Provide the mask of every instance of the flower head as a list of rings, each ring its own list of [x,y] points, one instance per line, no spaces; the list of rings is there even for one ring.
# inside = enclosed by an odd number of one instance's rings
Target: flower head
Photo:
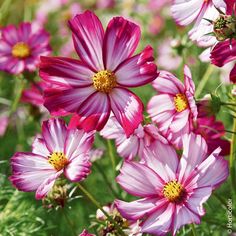
[[[78,236],[94,236],[94,234],[92,234],[88,233],[88,231],[84,229],[83,232]]]
[[[26,70],[31,71],[35,70],[39,63],[39,59],[41,55],[48,55],[51,51],[49,44],[49,35],[45,30],[41,29],[36,29],[33,24],[29,23],[21,23],[17,29],[14,25],[10,25],[2,29],[2,34],[0,40],[0,55],[1,59],[0,66],[0,70],[8,72],[12,74],[17,74],[21,73]]]
[[[86,11],[85,13],[77,15],[68,23],[71,29],[75,48],[80,60],[58,57],[41,57],[40,72],[41,78],[45,81],[57,85],[57,89],[45,90],[45,102],[44,104],[53,115],[65,115],[75,113],[71,126],[77,126],[87,131],[95,129],[100,130],[104,127],[112,111],[128,137],[136,129],[142,120],[143,105],[139,98],[133,93],[126,88],[129,87],[137,87],[149,83],[157,77],[157,68],[153,61],[153,50],[149,45],[138,55],[132,56],[137,46],[140,39],[140,28],[135,24],[121,17],[115,17],[109,23],[105,32],[97,16],[90,11]]]
[[[44,198],[53,186],[56,179],[62,174],[72,182],[77,182],[83,180],[90,172],[89,151],[93,141],[93,133],[95,132],[85,133],[84,131],[75,129],[69,130],[63,120],[57,119],[51,119],[44,122],[42,126],[42,137],[36,137],[32,146],[32,152],[18,152],[11,158],[12,174],[10,180],[17,189],[27,192],[36,191],[36,199],[40,199]]]
[[[153,86],[159,94],[151,98],[149,102],[147,107],[147,111],[153,121],[157,124],[159,129],[166,138],[171,141],[179,148],[181,145],[181,136],[185,134],[190,132],[191,128],[192,122],[196,120],[197,116],[197,109],[194,98],[195,87],[191,77],[191,73],[188,67],[186,65],[184,68],[184,74],[185,78],[184,85],[173,75],[170,73],[165,71],[161,71],[159,77],[153,82]]]
[[[220,148],[218,148],[208,156],[207,153],[207,146],[205,140],[199,135],[192,134],[190,135],[185,135],[183,142],[184,145],[182,157],[179,159],[173,147],[152,150],[147,150],[144,163],[125,161],[120,174],[117,178],[117,181],[125,191],[134,196],[141,197],[141,199],[132,202],[116,201],[116,206],[123,217],[129,220],[141,220],[141,232],[157,235],[165,235],[172,230],[174,236],[178,229],[185,224],[194,223],[200,224],[200,217],[204,215],[205,211],[202,204],[209,198],[213,190],[226,180],[228,173],[228,163],[223,158],[219,156]]]

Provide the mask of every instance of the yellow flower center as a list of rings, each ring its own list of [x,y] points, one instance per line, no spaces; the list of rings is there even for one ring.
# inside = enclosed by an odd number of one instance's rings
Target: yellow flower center
[[[29,56],[30,56],[31,51],[30,50],[29,46],[25,43],[23,42],[19,42],[15,44],[12,49],[12,55],[17,58],[23,59]]]
[[[179,203],[182,202],[186,195],[186,191],[185,190],[180,183],[175,180],[168,182],[164,187],[162,192],[163,192],[164,197],[168,199],[171,202]]]
[[[110,71],[106,70],[102,70],[95,74],[94,75],[92,79],[93,81],[93,85],[96,90],[100,92],[109,93],[116,85],[116,78],[114,73]]]
[[[174,98],[175,108],[177,112],[181,112],[188,108],[188,101],[185,95],[183,94],[176,94],[176,96]]]
[[[48,158],[48,162],[58,171],[59,171],[65,167],[68,163],[68,160],[63,152],[53,152]]]

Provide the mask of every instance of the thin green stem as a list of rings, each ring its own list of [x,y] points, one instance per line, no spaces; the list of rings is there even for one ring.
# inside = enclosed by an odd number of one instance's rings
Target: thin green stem
[[[62,209],[63,214],[68,224],[69,225],[74,236],[77,236],[78,235],[75,230],[74,227],[74,225],[71,221],[67,215],[65,211],[65,209]]]
[[[94,162],[93,165],[98,171],[101,175],[103,177],[104,181],[108,187],[115,198],[119,198],[118,192],[117,194],[116,192],[113,188],[111,184],[108,179],[103,170],[98,163]]]
[[[236,103],[226,102],[221,102],[221,105],[236,106]]]
[[[209,65],[204,75],[199,83],[195,93],[195,97],[197,98],[199,97],[201,93],[208,81],[210,77],[210,76],[214,70],[214,67],[211,65]]]
[[[92,194],[85,189],[80,183],[77,183],[78,188],[82,191],[93,204],[99,209],[100,209],[107,218],[108,220],[114,224],[114,226],[121,236],[125,236],[124,232],[123,231],[114,219],[111,217],[110,216],[103,208],[99,202],[94,198]]]
[[[111,140],[107,140],[108,150],[109,155],[111,162],[114,173],[116,172],[116,166],[115,157],[113,151],[112,144]]]
[[[235,166],[234,166],[236,163],[235,164],[236,150],[236,133],[235,135],[236,131],[236,119],[234,119],[232,133],[233,131],[231,143],[230,158],[230,172],[232,188],[236,193],[236,179]]]
[[[23,89],[24,89],[24,85],[25,83],[22,76],[18,76],[20,77],[16,78],[16,85],[15,83],[16,94],[13,102],[11,106],[10,112],[9,113],[9,117],[15,112],[19,103]]]
[[[195,225],[193,224],[191,224],[192,234],[193,236],[197,236],[196,229],[195,230]]]

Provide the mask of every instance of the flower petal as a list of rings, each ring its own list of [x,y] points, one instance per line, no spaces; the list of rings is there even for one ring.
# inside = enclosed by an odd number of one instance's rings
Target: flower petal
[[[59,152],[59,151],[63,152],[64,150],[64,145],[66,138],[67,132],[67,128],[65,122],[61,119],[56,119],[52,118],[48,120],[43,122],[42,129],[42,135],[44,139],[46,145],[48,149],[51,153],[56,151]]]
[[[78,60],[60,57],[47,57],[41,56],[40,71],[39,73],[41,78],[47,82],[54,84],[52,85],[57,85],[63,88],[76,88],[88,86],[92,84],[92,79],[94,72],[89,69],[84,63]]]
[[[129,87],[135,87],[144,85],[154,80],[158,75],[157,71],[157,67],[153,62],[154,58],[153,57],[153,49],[149,46],[147,46],[143,51],[143,52],[137,55],[127,59],[122,63],[120,65],[117,69],[115,73],[117,78],[117,82],[122,86]]]
[[[108,24],[104,39],[104,43],[103,50],[104,56],[105,68],[111,71],[113,71],[126,59],[132,56],[139,42],[140,38],[140,27],[137,25],[127,20],[122,17],[114,17]]]
[[[93,86],[88,86],[90,87],[79,88],[73,89],[75,88],[63,90],[61,89],[49,89],[45,90],[44,98],[45,98],[44,106],[49,110],[51,114],[55,116],[59,115],[62,116],[70,114],[76,112],[81,104],[92,94],[96,91]]]
[[[141,101],[135,94],[128,90],[124,88],[118,88],[118,87],[113,89],[111,93],[109,95],[111,102],[111,108],[116,118],[120,124],[123,128],[127,136],[131,135],[134,131],[139,125],[142,122],[143,118],[142,111],[143,113],[143,105]]]
[[[156,197],[159,195],[163,187],[164,182],[163,181],[154,171],[145,165],[138,163],[133,162],[125,161],[120,171],[120,174],[116,179],[123,189],[129,193],[135,196],[146,197],[152,197],[150,196]]]
[[[50,151],[48,149],[44,140],[45,139],[39,138],[41,137],[36,137],[32,145],[32,152],[35,154],[42,155],[40,156],[48,157],[50,155]]]
[[[78,128],[82,128],[87,132],[93,130],[98,130],[98,131],[102,129],[106,123],[110,115],[110,101],[108,95],[104,93],[96,92],[95,92],[83,102],[77,111],[77,116],[74,116],[73,120]],[[71,124],[70,127],[72,127]]]
[[[104,35],[104,31],[101,23],[97,16],[92,12],[86,11],[82,14],[76,15],[73,19],[69,21],[69,25],[73,33],[74,46],[81,60],[90,66],[90,68],[96,72],[104,69],[103,63],[102,48],[103,41]]]

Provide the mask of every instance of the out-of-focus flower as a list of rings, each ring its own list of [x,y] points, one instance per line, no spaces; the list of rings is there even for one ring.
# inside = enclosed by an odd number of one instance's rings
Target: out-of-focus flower
[[[156,140],[158,140],[164,143],[166,143],[167,142],[165,138],[161,136],[161,135],[158,130],[157,127],[152,124],[145,125],[143,126],[140,124],[136,130],[134,130],[134,132],[128,139],[123,129],[117,121],[115,117],[113,115],[108,121],[106,125],[100,133],[104,138],[111,139],[115,139],[118,154],[122,157],[126,159],[131,160],[136,157],[138,156],[138,157],[142,158],[143,154],[145,148],[149,146]]]
[[[173,17],[179,25],[185,26],[190,24],[193,22],[195,23],[193,28],[189,33],[191,40],[196,41],[199,46],[207,47],[213,45],[216,41],[215,37],[207,34],[213,31],[213,26],[208,20],[215,20],[220,15],[216,7],[225,9],[226,3],[222,0],[192,0],[186,1],[178,0],[174,0],[171,8]]]
[[[96,3],[96,7],[99,9],[101,9],[114,8],[116,3],[116,0],[97,0]]]
[[[180,44],[179,40],[172,39],[168,38],[169,39],[165,39],[165,41],[161,43],[159,47],[158,48],[158,57],[157,61],[158,65],[164,69],[169,70],[174,70],[178,68],[181,63],[182,59],[177,53],[177,52],[176,48],[181,45]]]
[[[155,15],[151,18],[151,20],[149,24],[149,32],[154,35],[157,35],[162,29],[164,25],[164,20],[161,15],[157,14]]]
[[[106,123],[112,111],[124,130],[127,136],[133,133],[143,119],[143,105],[140,99],[125,87],[136,87],[144,85],[154,80],[158,75],[156,66],[153,62],[153,50],[149,45],[138,55],[132,56],[137,46],[140,39],[140,28],[135,24],[120,17],[114,17],[109,23],[105,33],[100,21],[94,13],[88,11],[78,15],[68,22],[73,33],[74,46],[81,61],[73,59],[58,57],[41,57],[40,72],[41,77],[44,81],[57,85],[57,89],[50,89],[45,91],[45,105],[52,115],[67,115],[73,113],[77,113],[71,120],[70,126],[82,128],[87,131],[94,130],[101,130]]]
[[[170,4],[171,2],[171,0],[158,0],[160,1],[154,0],[149,0],[149,1],[148,5],[150,10],[155,11],[159,11],[165,6]]]
[[[173,75],[170,73],[165,71],[161,71],[159,76],[152,84],[158,94],[151,98],[149,102],[147,107],[147,111],[152,119],[157,125],[162,134],[178,148],[181,148],[182,145],[181,140],[181,136],[191,131],[191,126],[193,121],[196,121],[197,117],[197,109],[194,98],[195,87],[193,82],[189,68],[185,64],[184,71],[184,85]]]
[[[88,231],[84,229],[83,232],[78,236],[96,236],[93,234],[88,233]]]
[[[3,137],[5,133],[9,123],[9,117],[7,115],[3,115],[1,116],[0,117],[0,138],[2,135]]]
[[[101,159],[102,155],[103,157],[104,151],[103,149],[91,149],[89,153],[90,157],[90,161],[92,162],[96,162],[94,161]]]
[[[225,132],[224,124],[220,121],[215,121],[215,116],[210,116],[212,117],[199,117],[197,120],[197,124],[196,124],[194,129],[193,130],[194,133],[199,134],[205,139],[208,146],[208,154],[212,153],[217,147],[221,147],[222,150],[220,154],[224,156],[229,155],[230,151],[230,142],[227,140],[223,139]]]
[[[120,200],[116,200],[116,206],[123,217],[129,220],[141,220],[141,232],[157,235],[165,235],[170,231],[175,235],[178,229],[185,224],[195,223],[199,224],[201,216],[205,214],[203,204],[210,196],[213,190],[226,180],[228,176],[228,162],[219,156],[220,148],[217,148],[211,155],[207,156],[207,146],[205,140],[199,135],[192,134],[190,135],[184,135],[183,142],[184,147],[182,156],[180,160],[175,152],[171,152],[163,148],[161,153],[154,153],[147,150],[145,157],[145,163],[141,163],[125,161],[120,174],[116,179],[123,189],[132,195],[143,198],[129,203]]]
[[[1,56],[0,64],[0,70],[8,72],[12,74],[20,74],[25,70],[32,71],[36,70],[39,63],[39,57],[42,55],[48,55],[51,51],[49,44],[49,34],[43,29],[37,29],[36,31],[31,23],[21,23],[17,29],[14,25],[10,25],[2,29],[2,32],[0,40],[0,58]]]
[[[63,173],[70,181],[75,182],[83,180],[90,172],[89,151],[92,145],[94,132],[86,133],[84,131],[75,129],[72,130],[68,129],[64,121],[59,119],[51,119],[44,122],[42,126],[42,137],[36,137],[32,145],[32,152],[18,152],[11,158],[12,174],[10,178],[13,185],[19,190],[27,192],[36,191],[36,199],[40,199],[44,198],[53,186],[56,179]]]

